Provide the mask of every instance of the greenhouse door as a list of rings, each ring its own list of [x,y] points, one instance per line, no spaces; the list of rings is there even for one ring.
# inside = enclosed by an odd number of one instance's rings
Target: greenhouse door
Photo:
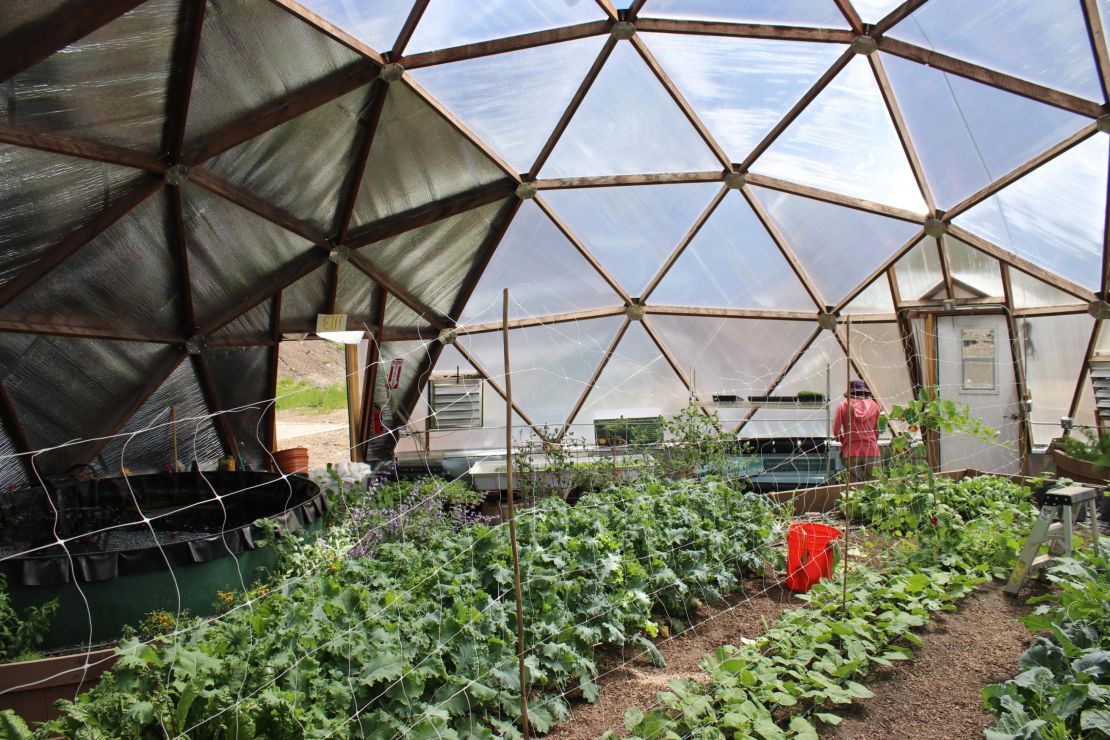
[[[1020,418],[1017,390],[1005,317],[1001,315],[979,315],[975,316],[941,316],[936,319],[938,375],[941,397],[968,404],[972,415],[999,432],[997,439],[990,442],[981,441],[958,432],[942,435],[940,449],[941,470],[973,469],[1014,475],[1020,472],[1019,432]]]

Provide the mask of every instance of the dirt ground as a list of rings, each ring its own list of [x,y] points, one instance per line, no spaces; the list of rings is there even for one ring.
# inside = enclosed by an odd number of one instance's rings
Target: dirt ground
[[[754,637],[762,633],[776,620],[783,609],[801,603],[789,592],[777,587],[768,590],[762,581],[753,581],[746,584],[746,593],[733,594],[726,599],[727,604],[717,607],[704,606],[691,621],[698,626],[657,645],[668,665],[658,669],[637,649],[615,650],[605,654],[599,662],[601,692],[596,702],[591,705],[580,699],[572,703],[572,716],[547,736],[544,740],[578,740],[597,737],[612,729],[622,736],[629,734],[623,728],[623,714],[633,706],[645,711],[655,705],[657,693],[668,690],[667,682],[673,679],[704,680],[708,677],[698,667],[701,659],[723,645],[734,643],[741,637]]]
[[[991,583],[983,586],[961,603],[958,611],[935,615],[921,635],[926,643],[917,649],[915,658],[875,672],[864,682],[877,696],[859,701],[843,712],[844,722],[822,734],[822,738],[880,740],[910,738],[925,740],[983,737],[983,730],[994,724],[994,717],[982,709],[981,690],[987,685],[1012,678],[1018,672],[1018,659],[1034,638],[1019,620],[1030,611],[1024,603],[1028,594],[1017,600],[1003,594],[1000,583]]]

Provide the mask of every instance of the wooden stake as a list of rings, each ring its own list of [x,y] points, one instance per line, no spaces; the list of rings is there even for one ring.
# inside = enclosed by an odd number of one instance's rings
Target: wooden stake
[[[516,528],[513,483],[512,432],[513,414],[508,325],[509,303],[509,291],[506,287],[503,292],[503,344],[505,375],[506,421],[506,482],[508,502],[510,536],[513,562],[515,596],[516,600],[517,636],[522,731],[525,740],[529,739],[530,733],[528,716],[525,653],[525,639],[519,554]]]

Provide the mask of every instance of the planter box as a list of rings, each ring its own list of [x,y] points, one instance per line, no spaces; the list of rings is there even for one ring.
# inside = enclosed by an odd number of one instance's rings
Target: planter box
[[[1090,462],[1074,458],[1064,453],[1060,449],[1053,448],[1053,458],[1058,477],[1066,477],[1076,481],[1105,486],[1110,478],[1110,468],[1099,468]]]
[[[59,699],[73,699],[78,693],[89,690],[98,682],[101,674],[113,667],[117,657],[113,648],[90,652],[0,665],[0,709],[11,709],[29,723],[40,722],[59,716],[53,705]]]

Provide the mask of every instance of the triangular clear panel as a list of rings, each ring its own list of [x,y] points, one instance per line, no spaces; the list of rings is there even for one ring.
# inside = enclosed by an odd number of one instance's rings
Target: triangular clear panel
[[[560,0],[485,0],[481,3],[475,3],[470,0],[431,0],[406,50],[409,54],[444,48],[604,19],[604,15],[597,3]]]
[[[852,5],[863,22],[874,24],[886,17],[889,13],[903,4],[903,0],[852,0]]]
[[[926,209],[915,179],[868,62],[858,56],[845,67],[753,165],[753,171],[859,198],[924,213]]]
[[[743,161],[755,146],[833,63],[844,50],[841,45],[757,39],[678,34],[647,34],[642,37],[717,141],[734,162]]]
[[[0,201],[4,206],[0,211],[0,284],[5,284],[48,249],[113,205],[143,178],[142,174],[130,169],[79,158],[63,156],[27,148],[0,144]]]
[[[582,394],[618,330],[625,320],[623,315],[596,319],[523,328],[509,331],[513,400],[537,425],[554,427],[557,432]],[[504,388],[503,336],[499,331],[459,336],[458,342],[490,375],[497,384]]]
[[[476,324],[500,320],[502,316],[502,290],[510,288],[510,318],[523,318],[618,305],[622,302],[620,298],[535,203],[525,200],[501,241],[461,316],[459,324]]]
[[[822,331],[782,381],[771,391],[771,395],[792,396],[801,392],[819,394],[826,397],[828,405],[820,408],[759,408],[740,431],[741,436],[750,438],[769,437],[791,437],[796,438],[813,437],[826,438],[831,427],[831,416],[846,387],[846,360],[842,349],[831,333]]]
[[[945,235],[943,238],[953,279],[962,283],[985,296],[1000,297],[1004,295],[1000,266],[996,259],[977,250],[952,235]]]
[[[1081,4],[1070,0],[1041,0],[1031,3],[1015,3],[1008,0],[982,0],[973,4],[961,0],[930,0],[890,31],[892,37],[1053,88],[1098,101],[1103,99]]]
[[[1085,126],[1089,121],[1081,116],[920,64],[889,55],[883,55],[883,62],[938,207],[949,207],[1007,173]]]
[[[317,314],[328,312],[329,274],[332,266],[328,264],[315,270],[283,290],[280,315],[280,325],[282,333],[315,333]]]
[[[142,335],[179,336],[183,326],[178,299],[177,268],[166,240],[167,198],[161,191],[150,197],[83,247],[80,252],[60,264],[0,310],[0,317],[9,320],[58,324],[110,331],[121,327]]]
[[[742,22],[824,27],[846,27],[846,20],[831,0],[748,0],[744,2],[732,2],[728,0],[649,0],[639,14],[643,17],[676,18],[697,20]]]
[[[926,236],[921,239],[907,254],[900,258],[894,266],[900,297],[903,302],[921,299],[934,291],[937,286],[943,284],[943,276],[938,248],[935,238]]]
[[[70,472],[70,466],[90,460],[97,444],[94,440],[122,426],[128,419],[122,417],[140,390],[158,373],[168,374],[182,355],[180,348],[165,344],[5,333],[0,335],[0,363],[3,381],[33,449],[57,448],[36,456],[36,467],[47,477],[59,477]]]
[[[518,171],[527,173],[594,61],[605,37],[599,36],[579,40],[412,70],[413,78],[440,101]]]
[[[175,433],[177,440],[178,462],[187,470],[195,459],[203,470],[214,469],[224,451],[191,361],[182,362],[163,384],[149,397],[116,437],[109,441],[94,463],[100,474],[111,477],[120,475],[121,466],[125,466],[132,474],[161,472],[173,462]],[[171,406],[175,421],[171,423]]]
[[[718,182],[556,190],[544,191],[543,198],[590,251],[627,291],[632,296],[638,296],[722,186]]]
[[[1072,148],[956,218],[955,223],[1007,250],[1091,290],[1100,289],[1106,203],[1108,154],[1106,135],[1099,134]]]
[[[587,398],[571,429],[579,436],[589,439],[593,438],[593,422],[598,419],[635,418],[673,416],[686,407],[689,399],[689,393],[641,324],[632,322]]]
[[[740,193],[728,193],[650,296],[650,303],[661,305],[792,310],[815,310],[814,304],[788,263],[755,213]]]
[[[370,98],[369,87],[364,87],[268,131],[208,161],[205,167],[299,218],[310,222],[327,232],[333,231],[343,185],[347,180],[361,136],[360,118]]]
[[[1083,300],[1016,269],[1010,269],[1010,278],[1015,309],[1067,306],[1075,306],[1086,305]]]
[[[615,48],[558,142],[540,174],[542,178],[717,170],[723,166],[714,155],[629,42],[620,42]]]
[[[160,152],[167,109],[166,101],[181,3],[176,0],[149,0],[6,81],[0,97],[0,120],[23,129],[106,143],[151,153]]]
[[[762,394],[816,328],[814,322],[651,315],[648,322],[671,352],[704,401],[712,403],[714,396],[735,396],[739,402],[747,402],[748,396]]]
[[[1034,402],[1030,416],[1034,444],[1046,444],[1060,435],[1059,419],[1070,416],[1070,406],[1079,378],[1080,369],[1085,361],[1085,353],[1094,325],[1094,318],[1085,314],[1018,318],[1018,325],[1028,389]]]
[[[867,275],[877,268],[921,229],[920,225],[792,194],[753,186],[752,191],[764,207],[808,275],[829,305],[835,305]]]
[[[504,202],[496,202],[428,225],[369,246],[357,252],[360,257],[374,263],[427,304],[445,314],[449,312],[461,286],[474,264],[479,250],[489,236],[492,227],[504,207]]]
[[[205,5],[205,18],[197,60],[186,132],[187,146],[257,109],[359,60],[360,55],[335,41],[286,10],[272,3],[249,0],[222,0],[218,4],[210,2]],[[265,70],[265,74],[242,74],[243,69]],[[295,55],[288,52],[292,49],[299,50]]]
[[[888,280],[884,272],[874,280],[858,295],[846,305],[842,312],[843,315],[875,314],[894,314],[893,298],[891,294]]]
[[[852,359],[867,375],[874,397],[888,409],[894,404],[904,405],[913,399],[912,385],[907,366],[905,351],[898,325],[893,323],[853,323],[851,327],[851,338],[849,346]]]
[[[352,224],[362,225],[507,177],[506,173],[454,128],[405,84],[389,85],[389,93],[377,128],[362,182],[358,192]]]
[[[413,7],[412,0],[301,0],[302,5],[377,51],[385,53],[392,49],[399,33]]]
[[[336,309],[338,313],[345,313],[348,317],[348,326],[354,329],[369,327],[381,318],[376,315],[380,291],[378,285],[360,270],[346,261],[339,265],[336,299]]]
[[[196,319],[201,327],[258,289],[260,283],[277,273],[285,263],[314,248],[311,243],[203,189],[186,183],[181,187],[181,191],[192,292]]]

